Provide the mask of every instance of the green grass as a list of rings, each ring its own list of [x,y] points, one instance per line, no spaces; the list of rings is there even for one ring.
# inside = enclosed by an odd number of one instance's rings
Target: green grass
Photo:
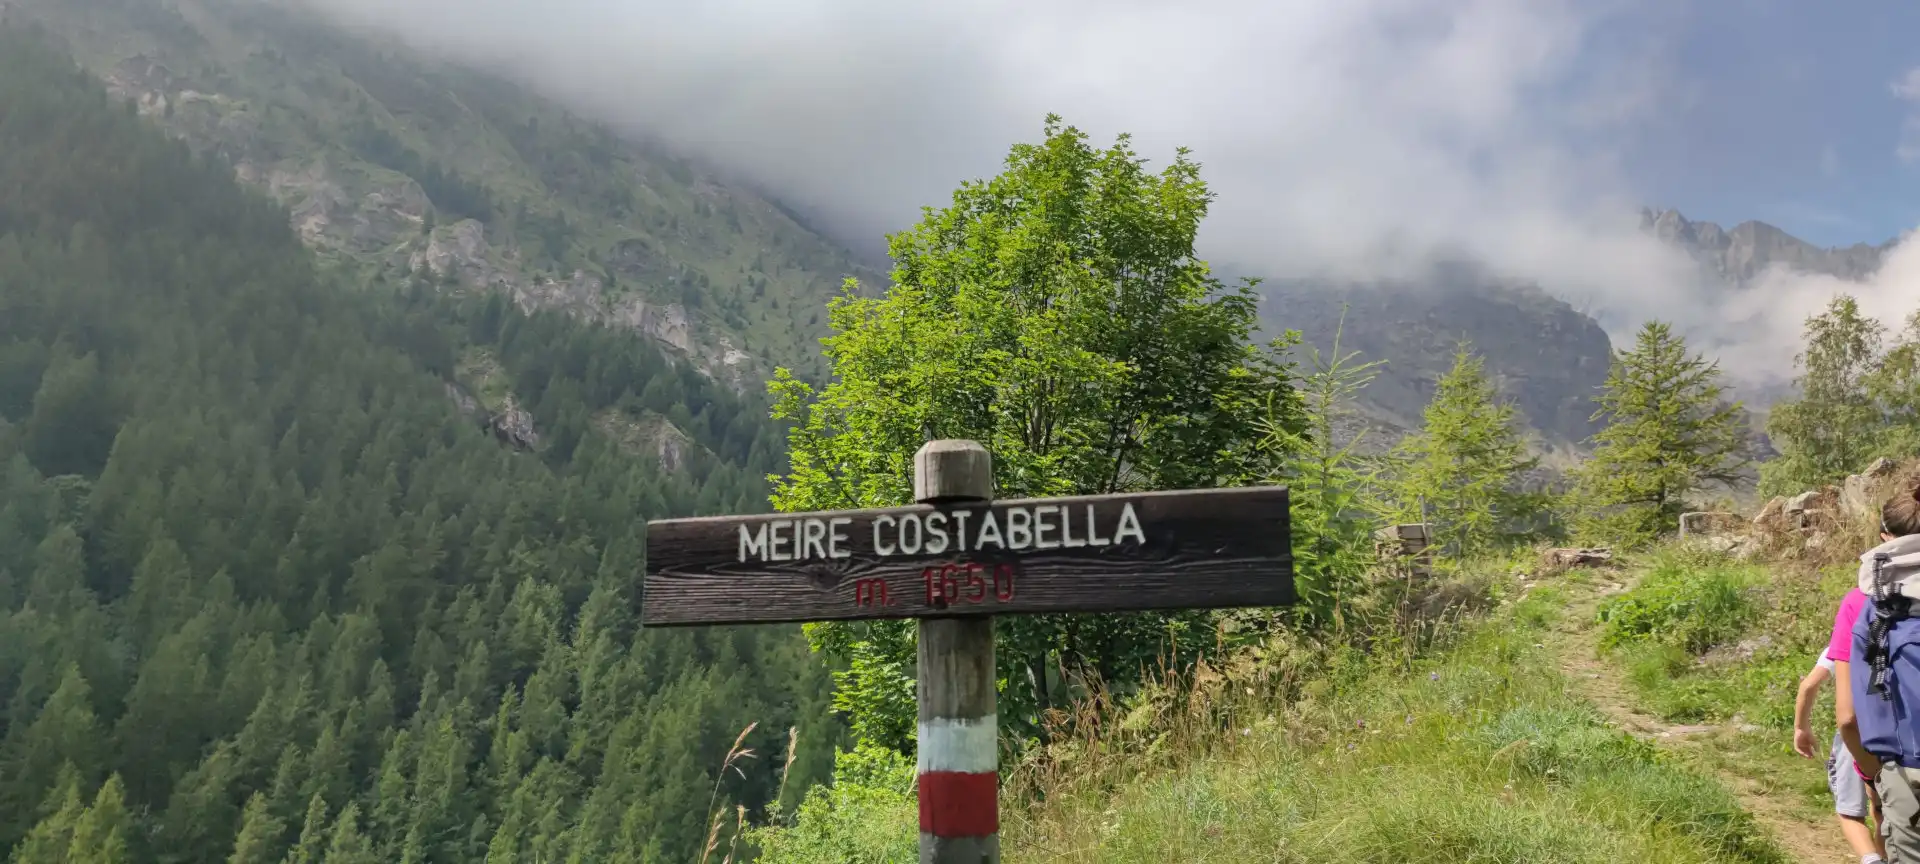
[[[1695,560],[1682,555],[1673,554],[1657,558],[1636,589],[1603,602],[1598,615],[1604,626],[1601,640],[1602,648],[1616,648],[1629,644],[1657,644],[1695,653],[1740,638],[1759,616],[1755,589],[1765,581],[1764,569],[1725,562]]]
[[[1687,758],[1708,759],[1784,794],[1808,819],[1825,821],[1831,803],[1821,765],[1791,753],[1792,712],[1797,685],[1826,646],[1837,603],[1851,584],[1854,570],[1845,564],[1819,571],[1805,565],[1735,563],[1716,556],[1668,550],[1655,554],[1651,569],[1639,585],[1602,609],[1608,658],[1622,668],[1640,709],[1671,723],[1723,724],[1729,729],[1691,748]],[[1811,712],[1812,725],[1823,752],[1833,730],[1832,684],[1828,684]]]
[[[1594,709],[1573,697],[1539,640],[1563,600],[1547,585],[1489,621],[1471,626],[1454,648],[1407,669],[1381,671],[1342,686],[1325,700],[1306,699],[1277,716],[1260,719],[1179,769],[1140,778],[1114,789],[1068,781],[1038,809],[1015,818],[1003,833],[1007,861],[1118,862],[1206,861],[1581,862],[1768,862],[1784,860],[1724,788],[1603,722]]]
[[[1384,862],[1430,864],[1477,862],[1634,862],[1641,864],[1787,861],[1727,790],[1685,761],[1610,726],[1562,677],[1545,632],[1565,614],[1575,579],[1536,586],[1525,598],[1440,631],[1449,642],[1412,657],[1398,647],[1367,652],[1299,646],[1210,671],[1128,704],[1081,715],[1095,720],[1048,750],[1048,758],[1007,767],[1001,838],[1007,862]],[[843,767],[833,788],[815,789],[795,818],[751,834],[770,864],[828,860],[881,864],[915,861],[915,811],[907,764],[866,758]]]
[[[1603,647],[1625,672],[1644,710],[1675,723],[1733,722],[1783,733],[1791,731],[1793,700],[1798,683],[1825,647],[1838,601],[1845,594],[1853,571],[1842,568],[1819,574],[1802,569],[1737,563],[1713,556],[1667,551],[1657,554],[1646,576],[1636,588],[1602,606]],[[1817,731],[1831,732],[1831,685],[1814,713]]]

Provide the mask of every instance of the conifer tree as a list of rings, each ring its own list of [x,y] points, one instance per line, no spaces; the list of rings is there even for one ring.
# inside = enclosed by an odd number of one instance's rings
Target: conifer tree
[[[1360,352],[1342,350],[1345,309],[1328,352],[1311,345],[1303,346],[1303,367],[1299,387],[1308,420],[1305,432],[1291,428],[1283,416],[1262,422],[1271,447],[1286,454],[1279,479],[1289,485],[1293,530],[1307,541],[1294,544],[1294,570],[1301,601],[1297,610],[1310,620],[1327,615],[1347,590],[1355,586],[1371,564],[1372,492],[1362,473],[1358,449],[1366,433],[1364,426],[1350,440],[1340,441],[1344,425],[1358,420],[1352,400],[1372,381],[1383,361],[1359,361]]]
[[[91,806],[84,811],[76,821],[66,859],[69,864],[132,864],[133,859],[129,850],[129,837],[131,818],[126,806],[125,791],[118,775],[113,775],[99,789]]]
[[[1495,382],[1485,373],[1483,361],[1464,342],[1456,348],[1453,366],[1438,380],[1435,394],[1425,410],[1423,428],[1402,441],[1388,457],[1396,469],[1388,483],[1392,493],[1392,516],[1400,521],[1430,523],[1435,546],[1448,555],[1460,557],[1482,552],[1509,539],[1528,527],[1543,509],[1540,497],[1519,488],[1524,475],[1539,463],[1530,455],[1515,406],[1500,399]]]
[[[1594,455],[1576,471],[1574,505],[1580,509],[1582,529],[1589,536],[1625,543],[1645,541],[1676,528],[1678,515],[1688,507],[1688,496],[1711,483],[1733,483],[1750,460],[1745,437],[1745,413],[1739,403],[1726,401],[1718,364],[1688,351],[1685,341],[1664,322],[1649,321],[1639,330],[1634,348],[1616,352],[1593,418],[1607,423],[1595,437]]]
[[[266,795],[257,792],[249,797],[243,815],[240,829],[235,839],[228,864],[274,864],[277,860],[285,826],[273,813]]]
[[[432,290],[352,290],[353,272],[322,270],[290,229],[286,210],[236,184],[230,167],[169,138],[78,72],[53,40],[0,22],[0,118],[0,170],[0,387],[0,857],[35,839],[25,861],[114,860],[119,835],[143,861],[481,860],[510,810],[526,843],[588,860],[689,860],[704,838],[702,807],[726,744],[748,722],[809,729],[790,789],[824,777],[838,732],[826,707],[827,677],[796,630],[639,632],[630,618],[644,521],[701,507],[764,506],[781,436],[759,395],[743,397],[629,332]],[[495,411],[511,396],[567,444],[515,452],[489,437],[448,392],[449,376]],[[669,470],[655,449],[610,437],[600,427],[638,423],[647,391],[686,424],[683,463]],[[741,764],[726,792],[756,811],[781,790],[777,766]],[[503,700],[510,702],[501,742],[490,739]]]

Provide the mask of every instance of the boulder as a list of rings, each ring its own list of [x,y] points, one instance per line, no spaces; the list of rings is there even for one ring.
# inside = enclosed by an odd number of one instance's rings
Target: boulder
[[[1803,529],[1813,527],[1817,518],[1822,518],[1829,522],[1839,515],[1841,488],[1834,486],[1827,486],[1820,489],[1806,491],[1787,500],[1782,512],[1789,527]]]
[[[1736,530],[1741,520],[1739,516],[1733,513],[1702,511],[1682,513],[1679,519],[1679,530],[1681,538],[1685,539],[1719,535],[1730,533]]]
[[[1542,570],[1559,571],[1579,567],[1605,566],[1611,563],[1613,557],[1609,548],[1555,548],[1544,551],[1541,557]]]
[[[531,414],[519,408],[514,399],[508,395],[504,409],[488,418],[487,426],[497,440],[517,450],[531,450],[539,447],[540,437],[534,426]]]
[[[1847,477],[1841,485],[1838,503],[1841,514],[1845,519],[1871,521],[1877,517],[1885,497],[1884,484],[1881,477],[1868,474],[1855,474]]]

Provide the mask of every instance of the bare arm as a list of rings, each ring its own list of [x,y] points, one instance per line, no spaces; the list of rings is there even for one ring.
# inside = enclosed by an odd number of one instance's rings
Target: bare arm
[[[1844,743],[1853,757],[1860,772],[1868,778],[1877,776],[1881,761],[1864,749],[1857,724],[1852,698],[1849,676],[1849,661],[1835,661],[1836,697],[1835,701],[1836,721]]]
[[[1800,681],[1796,697],[1794,712],[1794,749],[1800,755],[1807,758],[1813,758],[1815,754],[1813,737],[1810,722],[1810,714],[1820,688],[1831,675],[1823,666],[1817,666]]]

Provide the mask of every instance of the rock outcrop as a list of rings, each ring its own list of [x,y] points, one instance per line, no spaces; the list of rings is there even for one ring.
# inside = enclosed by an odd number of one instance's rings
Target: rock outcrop
[[[650,456],[658,460],[662,468],[670,472],[677,472],[684,468],[688,459],[697,451],[706,452],[689,435],[663,416],[650,412],[635,416],[612,408],[595,416],[594,423],[599,430],[617,443],[624,451],[637,456]]]
[[[1858,520],[1872,520],[1877,518],[1880,510],[1890,491],[1887,487],[1897,468],[1891,459],[1883,458],[1877,460],[1861,473],[1847,477],[1839,487],[1837,504],[1840,513],[1847,518]]]
[[[1679,518],[1679,533],[1682,540],[1687,539],[1722,535],[1735,531],[1744,520],[1736,513],[1696,511],[1681,514]]]
[[[1613,557],[1611,550],[1607,548],[1557,548],[1545,550],[1541,555],[1540,568],[1543,572],[1559,572],[1574,568],[1583,567],[1606,566],[1611,564]]]
[[[1642,228],[1689,252],[1722,279],[1736,285],[1746,283],[1773,267],[1858,280],[1877,270],[1892,241],[1877,247],[1862,243],[1840,248],[1824,248],[1805,242],[1770,224],[1754,221],[1743,222],[1728,230],[1713,222],[1689,220],[1673,209],[1658,211],[1642,210]]]
[[[498,440],[518,450],[532,450],[538,447],[541,438],[534,427],[532,415],[520,408],[512,397],[508,395],[504,409],[491,415],[487,426]]]

